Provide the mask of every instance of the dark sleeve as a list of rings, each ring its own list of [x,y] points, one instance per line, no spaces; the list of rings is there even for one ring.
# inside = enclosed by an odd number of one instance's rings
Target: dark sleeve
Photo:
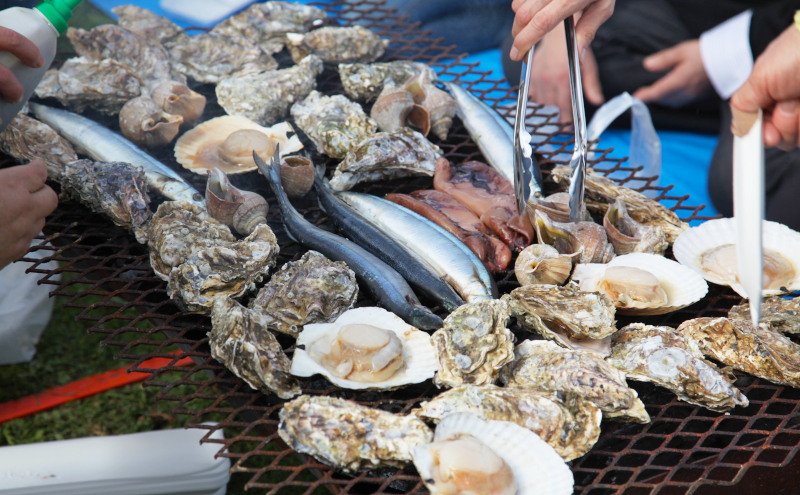
[[[757,58],[766,48],[770,42],[776,38],[789,26],[793,23],[793,18],[795,11],[800,10],[800,0],[781,0],[762,7],[757,7],[753,9],[753,13],[750,30],[750,44],[754,59]]]

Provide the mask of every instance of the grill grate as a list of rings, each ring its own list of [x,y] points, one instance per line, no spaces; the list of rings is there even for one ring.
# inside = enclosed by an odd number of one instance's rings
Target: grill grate
[[[174,403],[173,413],[190,416],[190,426],[211,431],[225,427],[230,437],[224,440],[204,439],[220,446],[220,455],[231,458],[233,471],[251,474],[247,487],[263,489],[270,493],[311,493],[322,487],[339,494],[426,492],[413,466],[403,470],[381,469],[348,476],[288,449],[275,432],[282,400],[258,393],[211,358],[206,333],[211,329],[208,317],[182,314],[166,295],[166,284],[152,273],[146,247],[138,244],[129,233],[76,203],[63,203],[48,219],[43,239],[48,245],[32,248],[50,254],[30,269],[42,275],[41,283],[56,285],[51,294],[67,297],[66,307],[81,308],[78,319],[94,322],[90,331],[107,334],[102,345],[115,347],[118,358],[136,361],[133,370],[152,374],[143,385],[161,388],[158,399]],[[736,384],[751,399],[749,408],[735,408],[728,416],[679,402],[673,394],[652,385],[633,382],[654,421],[646,426],[604,421],[602,436],[589,454],[571,463],[578,494],[687,494],[706,484],[736,485],[751,466],[784,466],[792,460],[800,442],[799,390],[778,386],[742,374]],[[494,80],[435,39],[383,8],[382,0],[343,0],[322,6],[337,21],[362,23],[391,41],[385,59],[411,58],[433,64],[443,79],[457,79],[507,116],[514,110],[502,105],[514,95]],[[325,380],[312,378],[303,382],[303,393],[341,397],[396,413],[407,413],[422,401],[435,396],[438,390],[429,382],[389,392],[339,390]],[[704,300],[671,314],[637,319],[649,324],[677,326],[684,320],[704,316],[722,316],[741,299],[733,291],[713,286]],[[279,218],[275,201],[264,180],[253,173],[232,177],[235,185],[262,193],[271,204],[268,220],[280,243],[279,265],[299,258],[305,250],[287,237]],[[555,188],[548,174],[554,164],[567,164],[554,158],[558,153],[571,152],[573,142],[563,139],[564,127],[548,134],[554,123],[551,116],[532,128],[532,133],[555,149],[541,154],[546,190]],[[482,158],[458,119],[445,143],[438,143],[451,162]],[[688,206],[688,196],[670,196],[671,186],[654,188],[649,180],[646,187],[660,192],[659,198],[686,220],[706,219],[699,214],[703,206]],[[610,158],[607,150],[598,152],[592,164],[622,184],[628,181],[637,170],[626,166],[625,160]],[[431,179],[421,178],[394,184],[387,182],[359,186],[356,190],[380,195],[431,187]],[[313,223],[334,231],[317,205],[313,192],[294,204]],[[184,172],[173,160],[170,146],[152,151],[154,156],[170,164],[202,191],[204,179]],[[320,92],[342,92],[337,73],[328,69],[319,80]],[[506,293],[518,286],[512,270],[497,275],[499,290]],[[223,114],[214,100],[213,87],[197,87],[210,98],[206,118]],[[143,361],[157,356],[173,360],[170,366],[156,370],[142,367]],[[50,260],[59,260],[61,267],[51,272],[37,266]],[[211,415],[225,417],[217,426],[201,425]],[[176,367],[177,360],[190,356],[195,366]],[[290,356],[292,340],[278,336]],[[541,107],[529,108],[529,115],[544,116]],[[515,326],[518,340],[532,337]],[[70,274],[59,282],[51,279],[57,273]],[[86,303],[86,296],[99,296],[100,302]],[[356,306],[373,304],[362,295]],[[326,159],[312,151],[315,163]],[[634,321],[621,316],[619,326]],[[114,121],[106,119],[107,125],[118,130]],[[107,328],[112,320],[118,328]]]

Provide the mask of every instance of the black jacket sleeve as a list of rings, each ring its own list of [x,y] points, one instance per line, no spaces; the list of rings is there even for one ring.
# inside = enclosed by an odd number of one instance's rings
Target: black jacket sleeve
[[[750,44],[753,57],[756,58],[764,51],[770,42],[776,38],[789,26],[793,23],[793,18],[795,11],[800,10],[800,0],[781,0],[762,7],[757,7],[753,9],[753,13],[750,30]]]

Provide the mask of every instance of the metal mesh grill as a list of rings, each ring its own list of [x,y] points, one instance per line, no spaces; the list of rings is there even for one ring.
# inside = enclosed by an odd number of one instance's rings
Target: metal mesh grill
[[[30,270],[43,275],[41,282],[57,286],[51,294],[67,297],[66,307],[81,308],[78,319],[94,322],[90,331],[108,334],[103,344],[117,349],[116,357],[136,361],[133,370],[152,374],[143,384],[161,388],[158,399],[174,403],[174,414],[190,415],[190,426],[210,430],[226,428],[229,438],[224,440],[204,439],[221,445],[219,455],[231,458],[234,471],[252,475],[247,487],[263,489],[271,493],[311,493],[323,487],[336,493],[413,493],[426,491],[413,467],[370,471],[350,477],[288,449],[275,432],[282,400],[256,392],[211,357],[206,334],[211,328],[208,317],[182,314],[166,295],[166,283],[157,278],[150,267],[147,250],[126,231],[75,203],[63,203],[48,219],[41,248],[49,253]],[[606,421],[598,443],[587,455],[571,463],[575,475],[576,493],[595,495],[617,493],[691,493],[704,484],[736,484],[751,466],[782,466],[789,462],[797,450],[800,391],[741,375],[737,383],[750,400],[750,407],[734,409],[728,416],[679,402],[671,392],[651,385],[632,382],[654,420],[647,426]],[[455,78],[507,116],[513,110],[500,105],[514,95],[451,50],[383,8],[381,1],[347,1],[322,5],[336,21],[361,23],[391,41],[384,59],[411,58],[432,64],[443,78]],[[303,393],[337,396],[403,415],[438,392],[430,381],[391,392],[360,392],[338,389],[322,378],[303,381]],[[684,320],[704,316],[722,316],[741,299],[733,291],[712,286],[706,299],[672,314],[637,319],[646,323],[677,327]],[[232,177],[235,185],[262,193],[271,204],[268,220],[280,242],[279,266],[302,255],[305,249],[288,239],[280,221],[275,201],[262,178],[254,174]],[[553,165],[567,163],[553,159],[558,152],[571,152],[573,143],[563,137],[564,128],[546,134],[544,125],[554,125],[550,118],[529,130],[556,150],[541,153],[546,190],[555,188],[548,174]],[[438,143],[449,160],[458,161],[482,158],[458,119],[445,143]],[[648,183],[645,188],[660,191],[659,199],[678,212],[684,220],[705,219],[699,214],[704,205],[695,207],[685,204],[689,197],[670,196],[671,186],[655,188]],[[627,183],[636,170],[600,150],[591,164],[606,175],[616,171],[617,183]],[[394,184],[384,182],[355,188],[378,195],[431,187],[431,179],[421,178]],[[294,204],[311,222],[330,230],[335,230],[317,206],[313,192]],[[172,159],[170,146],[152,153],[173,166],[202,192],[204,179],[185,172]],[[337,73],[327,69],[319,81],[319,90],[328,94],[342,92]],[[504,294],[518,286],[512,270],[497,275],[498,287]],[[223,113],[214,101],[212,86],[195,88],[210,97],[206,119]],[[172,358],[172,365],[156,370],[141,367],[145,360],[155,357]],[[37,266],[54,259],[62,265],[55,271],[44,271]],[[279,335],[279,340],[291,356],[293,340]],[[193,366],[176,367],[179,358],[192,357]],[[517,340],[533,337],[515,326]],[[200,425],[211,416],[220,421],[217,426]],[[60,282],[51,279],[57,272],[70,274]],[[362,294],[356,306],[374,304]],[[530,108],[530,115],[542,116],[542,108]],[[634,321],[623,317],[617,322],[620,327]],[[314,161],[326,159],[312,152]],[[118,130],[113,120],[107,125]]]

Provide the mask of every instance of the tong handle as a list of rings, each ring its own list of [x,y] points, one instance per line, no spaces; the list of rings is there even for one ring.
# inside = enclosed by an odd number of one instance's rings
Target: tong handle
[[[568,55],[571,96],[573,105],[573,117],[575,132],[575,151],[582,151],[587,149],[587,128],[585,118],[585,114],[580,67],[578,49],[576,41],[576,37],[574,17],[570,16],[564,20],[565,26],[567,50]]]

